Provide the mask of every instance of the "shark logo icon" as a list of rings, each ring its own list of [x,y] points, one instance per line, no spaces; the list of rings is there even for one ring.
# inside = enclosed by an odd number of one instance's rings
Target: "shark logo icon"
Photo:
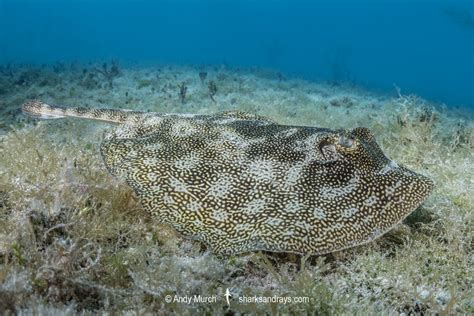
[[[227,288],[224,296],[226,297],[226,301],[228,305],[229,306],[230,306],[230,302],[231,294],[229,288]]]

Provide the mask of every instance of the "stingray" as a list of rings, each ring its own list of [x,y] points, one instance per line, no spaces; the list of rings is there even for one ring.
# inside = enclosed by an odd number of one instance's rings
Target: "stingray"
[[[31,101],[24,104],[22,109],[24,113],[41,118],[77,117],[116,123],[117,127],[109,132],[99,147],[108,172],[123,179],[135,190],[144,209],[160,222],[169,225],[186,237],[201,241],[218,254],[232,254],[253,251],[287,252],[305,254],[324,254],[367,243],[381,236],[399,223],[419,206],[433,190],[433,183],[429,178],[414,172],[389,159],[380,148],[370,130],[363,127],[336,130],[316,127],[280,125],[267,118],[241,112],[225,112],[213,115],[147,113],[126,110],[74,108],[48,105],[39,101]]]

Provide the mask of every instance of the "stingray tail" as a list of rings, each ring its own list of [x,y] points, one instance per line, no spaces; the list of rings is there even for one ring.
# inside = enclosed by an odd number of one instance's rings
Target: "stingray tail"
[[[23,113],[36,118],[45,119],[55,119],[69,117],[73,117],[117,123],[122,123],[138,119],[144,112],[126,110],[110,109],[95,109],[80,107],[74,107],[52,106],[37,100],[32,100],[23,104],[22,109]]]

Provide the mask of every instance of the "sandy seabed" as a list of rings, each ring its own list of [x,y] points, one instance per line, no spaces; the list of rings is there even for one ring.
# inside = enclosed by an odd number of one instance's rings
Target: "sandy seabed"
[[[474,116],[469,111],[431,103],[416,96],[394,91],[392,96],[377,94],[355,86],[332,83],[315,83],[289,78],[279,73],[266,70],[241,70],[222,67],[161,66],[124,68],[116,63],[83,65],[70,64],[36,67],[4,65],[0,67],[0,314],[89,314],[117,312],[125,314],[194,314],[213,313],[230,315],[234,313],[328,314],[474,314],[474,211]],[[20,111],[21,104],[27,99],[40,99],[46,103],[76,106],[124,108],[144,111],[210,114],[225,110],[239,110],[269,117],[282,124],[340,128],[368,127],[373,131],[379,144],[390,158],[436,181],[435,191],[404,223],[370,244],[324,256],[304,258],[291,254],[252,253],[228,257],[216,257],[199,242],[183,239],[170,228],[158,224],[143,211],[130,188],[123,182],[108,175],[101,161],[98,148],[105,131],[113,127],[108,124],[70,119],[39,121],[24,117]],[[226,290],[232,295],[227,303]]]

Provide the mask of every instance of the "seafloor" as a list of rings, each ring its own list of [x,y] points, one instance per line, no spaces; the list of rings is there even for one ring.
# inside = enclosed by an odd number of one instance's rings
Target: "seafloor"
[[[357,87],[336,83],[315,83],[289,78],[272,71],[231,69],[224,67],[126,67],[110,64],[70,64],[36,67],[4,65],[0,69],[0,314],[64,314],[114,312],[132,314],[270,313],[293,314],[428,314],[474,314],[474,236],[473,232],[474,182],[474,120],[472,114],[460,109],[430,103],[418,97],[394,90],[393,96],[376,94]],[[158,224],[140,209],[137,199],[125,183],[108,175],[101,161],[98,146],[106,130],[114,127],[105,123],[89,122],[72,119],[37,121],[24,117],[20,111],[21,103],[33,97],[52,104],[123,108],[161,112],[215,113],[222,110],[237,109],[270,117],[281,123],[337,128],[370,127],[388,157],[434,179],[437,187],[427,201],[396,229],[370,244],[320,257],[302,258],[296,255],[263,253],[217,258],[200,243],[181,238],[169,228]],[[308,297],[310,301],[301,303],[247,303],[238,301],[243,296]],[[166,295],[216,297],[216,303],[165,303]],[[228,307],[224,295],[227,288],[233,296]]]

